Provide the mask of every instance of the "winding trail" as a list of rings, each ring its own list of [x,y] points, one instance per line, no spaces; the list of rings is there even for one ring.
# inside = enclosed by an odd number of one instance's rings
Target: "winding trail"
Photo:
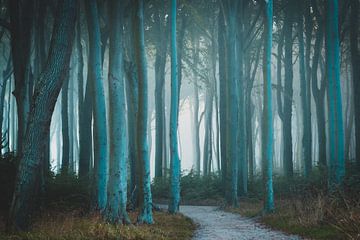
[[[252,219],[243,217],[239,215],[222,211],[218,207],[208,206],[180,206],[180,212],[192,219],[195,223],[199,224],[199,228],[195,232],[194,240],[266,240],[298,240],[303,239],[297,236],[287,235],[281,232],[272,230],[263,226]]]

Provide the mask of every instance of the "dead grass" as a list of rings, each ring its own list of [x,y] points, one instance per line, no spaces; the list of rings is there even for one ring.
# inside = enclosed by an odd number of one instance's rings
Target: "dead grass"
[[[93,215],[82,217],[76,212],[64,213],[55,212],[53,213],[46,213],[35,221],[31,232],[21,233],[14,235],[5,235],[0,233],[0,239],[16,240],[25,239],[31,240],[40,239],[62,240],[99,239],[123,239],[127,240],[134,239],[150,239],[158,240],[175,239],[181,240],[184,239],[191,239],[196,227],[194,223],[189,219],[180,214],[176,215],[171,215],[164,212],[154,212],[155,225],[113,225],[105,223],[98,215]],[[136,221],[137,213],[133,212],[129,214],[132,222]]]
[[[314,239],[338,240],[345,239],[360,239],[360,201],[349,201],[338,197],[325,196],[320,194],[314,197],[303,197],[280,199],[275,200],[276,208],[274,213],[263,215],[262,207],[263,205],[261,200],[251,199],[241,199],[240,204],[240,208],[228,208],[225,210],[240,214],[247,217],[256,217],[259,221],[272,228],[292,234],[300,235],[307,238]]]

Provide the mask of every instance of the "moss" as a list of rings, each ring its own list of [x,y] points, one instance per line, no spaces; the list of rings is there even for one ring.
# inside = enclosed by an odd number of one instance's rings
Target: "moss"
[[[35,240],[50,239],[58,240],[97,239],[140,239],[152,239],[157,240],[176,239],[180,240],[185,239],[191,239],[192,236],[196,228],[195,224],[188,218],[180,214],[176,215],[172,215],[162,212],[154,212],[155,225],[113,225],[105,223],[99,216],[95,215],[81,217],[76,213],[49,213],[36,220],[34,224],[31,232],[21,233],[13,235],[0,235],[0,239],[22,239]],[[130,215],[132,222],[135,222],[137,213],[133,211]]]

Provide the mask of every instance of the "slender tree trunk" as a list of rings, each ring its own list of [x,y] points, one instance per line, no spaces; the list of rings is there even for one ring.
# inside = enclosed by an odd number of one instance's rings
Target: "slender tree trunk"
[[[150,174],[150,163],[148,145],[148,123],[147,125],[148,117],[148,88],[147,65],[145,48],[144,29],[144,0],[136,0],[136,9],[137,13],[135,17],[135,54],[137,66],[138,84],[139,99],[138,106],[137,133],[137,149],[138,153],[137,157],[138,159],[139,189],[139,195],[140,213],[138,217],[138,223],[153,224],[152,207],[151,181]]]
[[[64,79],[65,74],[69,65],[76,15],[78,2],[73,0],[65,0],[58,3],[57,17],[55,19],[54,27],[49,55],[47,63],[42,73],[34,95],[33,102],[29,118],[29,123],[25,137],[20,160],[19,170],[16,178],[14,195],[10,211],[9,226],[9,230],[25,230],[29,225],[29,218],[36,196],[36,183],[39,179],[39,169],[41,158],[40,158],[46,139],[47,132],[49,131],[52,113]]]
[[[264,85],[263,109],[262,132],[262,162],[263,166],[262,169],[265,188],[265,197],[264,208],[265,212],[270,212],[274,210],[273,182],[272,181],[273,149],[273,128],[272,105],[272,97],[271,74],[271,62],[272,38],[273,16],[273,4],[272,0],[269,0],[266,4],[264,26],[265,24],[264,37],[264,48],[263,63]]]
[[[102,71],[101,46],[99,21],[97,4],[96,0],[86,1],[86,13],[88,22],[89,42],[89,79],[93,85],[94,103],[93,109],[94,113],[94,167],[95,181],[94,185],[95,195],[93,206],[102,212],[105,209],[107,201],[107,188],[108,170],[107,147],[107,142],[106,111]]]
[[[293,26],[293,9],[292,2],[288,0],[288,8],[285,13],[284,27],[285,53],[285,76],[284,93],[283,116],[283,127],[284,149],[284,160],[284,166],[285,176],[289,177],[293,177],[293,154],[292,131],[292,113],[293,91],[293,38],[292,34]]]
[[[304,176],[307,177],[311,172],[312,166],[311,147],[312,149],[311,138],[311,116],[310,111],[311,111],[309,103],[308,104],[309,99],[308,94],[309,96],[308,87],[308,79],[306,74],[308,69],[306,67],[308,62],[305,59],[305,53],[304,38],[303,36],[304,32],[304,28],[303,11],[298,12],[298,32],[297,32],[299,43],[299,61],[300,85],[300,89],[302,112],[303,133],[302,138],[302,162],[304,165]],[[299,9],[303,10],[305,6],[301,3],[299,3]]]
[[[34,0],[28,1],[9,1],[11,32],[11,49],[13,62],[15,83],[15,89],[13,93],[16,99],[17,105],[18,132],[17,143],[17,148],[20,153],[28,120],[28,116],[30,108],[30,82],[31,68],[30,64],[31,38],[32,33],[31,32],[33,21]]]
[[[89,80],[86,84],[86,93],[84,99],[84,77],[83,73],[84,65],[83,52],[83,48],[81,42],[81,23],[80,12],[79,14],[79,18],[77,22],[77,38],[76,45],[78,53],[78,109],[79,141],[79,178],[84,179],[89,178],[90,162],[90,154],[92,151],[92,145],[90,141],[91,139],[91,131],[92,109],[92,98],[90,86],[91,85]]]
[[[177,42],[176,31],[177,27],[176,23],[177,5],[177,0],[172,0],[171,3],[171,55],[171,92],[170,127],[170,140],[171,162],[170,170],[171,174],[170,185],[170,193],[169,212],[173,214],[179,212],[180,198],[180,173],[181,169],[179,156],[178,151],[178,143],[177,132],[178,128],[179,96],[180,82],[179,84],[178,67]]]
[[[226,186],[227,179],[228,157],[229,156],[228,149],[228,100],[227,83],[228,85],[226,68],[227,62],[227,55],[226,57],[227,49],[225,34],[225,27],[224,18],[225,12],[221,11],[218,17],[218,27],[219,31],[218,31],[219,65],[219,100],[220,122],[220,132],[221,164],[221,175],[224,189]]]
[[[327,166],[326,149],[326,140],[325,117],[325,104],[324,100],[326,87],[326,83],[324,75],[321,80],[320,89],[318,86],[318,71],[319,61],[323,47],[324,36],[324,32],[323,21],[320,15],[315,1],[313,1],[312,7],[314,10],[316,17],[318,21],[318,29],[316,35],[316,39],[314,49],[314,54],[312,64],[312,91],[315,103],[316,108],[318,136],[318,148],[319,146],[318,155],[318,159],[320,168],[323,169]]]
[[[353,87],[354,105],[355,127],[355,139],[356,145],[355,149],[356,153],[356,161],[360,169],[360,67],[359,69],[360,61],[360,53],[358,39],[359,41],[359,32],[358,27],[359,19],[358,21],[359,13],[359,9],[360,5],[358,0],[350,0],[351,8],[351,17],[350,40],[351,55],[352,67]]]
[[[61,106],[62,131],[62,143],[63,141],[62,148],[62,162],[61,169],[62,173],[66,174],[69,173],[69,150],[70,146],[69,137],[69,126],[68,105],[68,100],[69,74],[67,74],[67,79],[64,81],[62,89]]]
[[[344,134],[342,114],[342,100],[341,95],[340,72],[340,48],[338,27],[339,11],[338,0],[327,0],[326,7],[327,7],[326,16],[326,74],[328,82],[327,88],[328,100],[329,130],[329,184],[330,186],[341,183],[345,174],[344,153]]]
[[[239,107],[238,84],[238,72],[237,66],[238,64],[236,56],[237,42],[236,36],[237,26],[237,15],[240,2],[230,0],[230,1],[224,2],[228,5],[226,6],[225,15],[227,22],[226,35],[227,33],[227,57],[228,81],[227,90],[229,99],[228,104],[229,111],[228,115],[229,119],[228,125],[229,133],[228,139],[229,161],[228,169],[226,179],[226,198],[227,204],[234,206],[238,206],[238,185],[239,165],[238,134],[239,122],[238,105]]]
[[[164,10],[159,11],[155,17],[156,22],[158,26],[158,33],[159,37],[157,40],[156,48],[155,71],[156,86],[155,87],[155,116],[156,120],[155,147],[155,177],[162,177],[164,169],[163,168],[163,159],[164,137],[164,97],[165,91],[164,87],[165,83],[165,72],[167,49],[167,43],[166,24],[164,24],[165,18],[165,8]]]
[[[199,115],[199,89],[198,74],[197,70],[199,58],[199,40],[194,38],[193,39],[192,43],[193,41],[194,46],[192,54],[193,62],[193,69],[194,67],[193,75],[194,97],[193,114],[194,134],[193,138],[194,140],[194,158],[195,170],[197,174],[200,174],[200,137],[199,132],[200,128]]]

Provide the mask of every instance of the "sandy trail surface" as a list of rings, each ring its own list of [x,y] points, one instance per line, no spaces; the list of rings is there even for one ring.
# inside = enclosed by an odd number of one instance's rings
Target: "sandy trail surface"
[[[193,239],[198,240],[245,240],[251,239],[258,240],[283,240],[287,239],[294,240],[300,240],[300,237],[286,234],[278,231],[272,230],[255,221],[254,219],[247,218],[236,214],[225,212],[214,206],[180,206],[180,212],[192,219],[200,226],[196,231]]]

